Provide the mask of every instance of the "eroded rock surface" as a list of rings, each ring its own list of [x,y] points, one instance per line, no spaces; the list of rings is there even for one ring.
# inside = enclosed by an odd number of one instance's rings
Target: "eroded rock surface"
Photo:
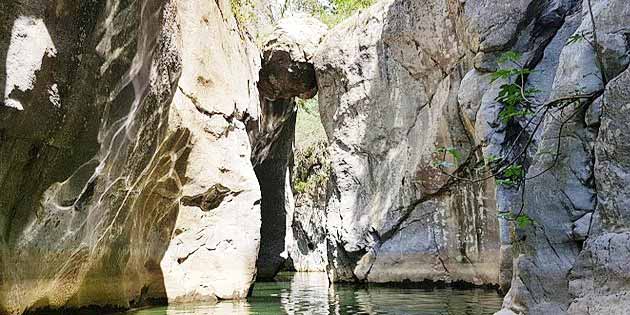
[[[457,8],[449,1],[432,1],[425,3],[402,1],[383,1],[333,29],[325,38],[315,58],[322,118],[329,139],[332,170],[332,189],[327,211],[329,277],[335,281],[401,282],[406,281],[464,281],[477,284],[497,284],[499,241],[493,185],[489,182],[472,185],[461,185],[432,165],[439,147],[453,147],[462,153],[451,172],[470,174],[479,158],[473,137],[463,124],[457,98],[463,74],[459,64],[467,55],[467,50],[457,39],[457,29],[461,21]]]
[[[244,123],[247,117],[257,117],[259,101],[255,84],[259,65],[258,54],[247,35],[238,29],[228,1],[23,1],[3,1],[0,5],[0,64],[2,95],[0,117],[0,314],[18,314],[32,309],[95,307],[126,308],[154,303],[245,297],[254,278],[260,226],[260,194],[249,156],[251,151]]]

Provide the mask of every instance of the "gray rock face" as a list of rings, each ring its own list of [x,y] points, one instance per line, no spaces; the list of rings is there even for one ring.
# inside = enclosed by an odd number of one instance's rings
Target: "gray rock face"
[[[592,25],[588,1],[511,1],[506,3],[433,1],[421,4],[391,0],[380,3],[336,27],[326,37],[315,58],[323,121],[331,144],[332,178],[326,221],[328,231],[329,275],[334,281],[361,280],[380,282],[411,280],[463,280],[475,283],[499,283],[504,291],[511,287],[501,314],[587,314],[588,309],[621,314],[628,308],[623,300],[627,287],[625,268],[615,262],[627,258],[621,248],[627,244],[624,219],[624,157],[622,140],[625,72],[628,65],[627,23],[629,7],[622,1],[608,0],[592,1],[598,40],[593,49]],[[560,109],[551,109],[530,119],[517,119],[507,123],[499,117],[505,105],[496,100],[505,80],[490,81],[490,73],[501,67],[499,56],[507,51],[521,52],[520,64],[534,71],[526,77],[525,88],[538,91],[532,97],[537,105],[578,94],[590,95]],[[525,187],[494,186],[490,184],[460,185],[434,168],[435,150],[442,147],[451,147],[462,153],[457,167],[447,169],[457,176],[469,175],[479,158],[475,147],[480,146],[484,157],[518,158],[527,170]],[[526,215],[535,223],[518,227],[505,219],[494,219],[497,212]],[[618,107],[606,118],[607,96],[598,98],[610,79],[606,93]],[[489,256],[496,258],[491,263],[482,259]],[[619,244],[619,250],[607,244]],[[529,143],[527,152],[520,149]]]
[[[573,299],[568,314],[627,314],[630,310],[628,299],[630,292],[630,270],[628,265],[630,234],[627,230],[629,222],[628,204],[628,148],[628,142],[625,133],[629,125],[628,101],[630,96],[628,85],[630,81],[630,71],[626,69],[622,74],[612,80],[607,86],[603,98],[606,110],[602,112],[602,121],[595,146],[596,163],[594,175],[598,191],[597,217],[592,218],[589,228],[589,233],[585,248],[579,255],[575,266],[572,271],[569,284],[570,292]]]
[[[473,172],[479,157],[474,148],[473,138],[462,121],[457,100],[462,74],[457,67],[467,51],[457,40],[457,28],[461,22],[458,10],[446,1],[423,3],[404,1],[383,1],[334,29],[325,37],[315,59],[319,88],[320,112],[329,139],[332,170],[332,189],[327,211],[329,277],[335,281],[362,280],[376,282],[422,281],[427,280],[452,282],[460,280],[478,284],[497,284],[498,277],[499,240],[493,186],[490,182],[468,185],[457,183],[433,165],[439,147],[455,147],[461,154],[456,166],[448,169],[450,173],[461,174]]]
[[[244,298],[254,278],[260,226],[260,192],[250,161],[250,148],[245,127],[246,117],[257,117],[258,101],[256,83],[259,64],[257,51],[245,34],[238,32],[234,17],[219,12],[230,12],[229,1],[79,1],[23,1],[3,1],[0,5],[0,68],[3,92],[0,115],[0,314],[16,314],[40,308],[77,308],[87,306],[123,308],[165,301],[214,300],[218,298]],[[223,41],[221,46],[197,40],[201,37]]]
[[[262,65],[258,87],[260,92],[262,112],[258,122],[249,127],[250,138],[253,145],[252,158],[258,180],[261,184],[262,200],[262,213],[261,244],[257,266],[259,279],[272,279],[277,273],[287,257],[287,217],[293,213],[292,195],[289,168],[289,164],[292,158],[296,119],[296,109],[295,97],[312,98],[317,92],[315,73],[311,59],[320,39],[328,28],[317,20],[308,16],[300,15],[279,21],[277,27],[264,44]]]
[[[541,123],[536,153],[530,157],[532,164],[527,173],[529,180],[525,186],[524,212],[537,223],[525,229],[516,229],[521,254],[516,259],[512,289],[504,301],[506,311],[529,314],[621,314],[627,312],[628,304],[623,298],[627,289],[624,280],[614,283],[609,281],[593,282],[599,277],[610,279],[625,279],[624,272],[617,269],[608,244],[628,242],[623,233],[608,235],[609,231],[620,231],[613,228],[607,231],[603,221],[606,196],[622,196],[624,189],[621,185],[607,186],[606,182],[623,178],[623,167],[614,167],[615,171],[602,172],[602,165],[622,163],[623,159],[610,154],[615,148],[600,149],[608,146],[612,137],[604,138],[602,134],[609,134],[607,128],[600,127],[601,118],[609,113],[617,124],[624,124],[627,119],[613,110],[627,101],[615,101],[625,98],[623,90],[615,87],[624,80],[623,74],[607,85],[605,97],[583,99],[561,111],[556,110]],[[577,94],[600,94],[605,85],[606,79],[616,77],[627,65],[626,56],[630,48],[614,39],[621,35],[616,31],[627,28],[630,19],[627,4],[619,1],[593,1],[593,13],[597,27],[598,43],[604,71],[601,70],[596,52],[588,42],[589,38],[575,42],[567,40],[566,30],[574,34],[589,34],[593,29],[587,1],[577,4],[546,49],[545,56],[538,65],[543,64],[548,56],[559,55],[558,64],[540,69],[554,75],[552,88],[542,89],[549,99],[557,99]],[[622,133],[616,133],[615,143],[623,143]],[[623,221],[616,218],[609,221],[624,226]],[[628,257],[622,252],[615,252],[614,257]],[[553,45],[559,37],[561,45]]]

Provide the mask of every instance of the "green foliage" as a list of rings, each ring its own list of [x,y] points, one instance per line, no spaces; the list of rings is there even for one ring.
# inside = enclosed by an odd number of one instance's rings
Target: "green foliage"
[[[308,183],[303,181],[297,181],[295,182],[294,183],[294,191],[301,194],[306,192],[306,191],[308,187]]]
[[[515,84],[505,84],[500,87],[500,90],[496,99],[498,101],[506,105],[511,106],[515,106],[520,104],[525,100],[521,94],[521,90],[519,85]]]
[[[373,4],[374,0],[332,0],[331,2],[335,9],[335,14],[340,21],[348,17],[358,10],[366,8]]]
[[[524,229],[528,227],[536,224],[535,220],[524,213],[521,213],[517,215],[515,215],[511,212],[502,212],[498,214],[499,217],[509,221],[511,221],[515,223],[518,228]]]
[[[255,7],[253,0],[230,0],[231,9],[237,21],[239,28],[243,28],[247,24],[256,17],[253,11],[254,5]]]
[[[508,187],[516,186],[519,182],[525,175],[525,173],[522,165],[514,164],[505,168],[498,176],[499,178],[496,179],[496,184]]]
[[[531,96],[537,90],[527,90],[522,92],[519,85],[513,83],[509,84],[505,84],[501,86],[496,101],[503,103],[504,105],[498,116],[505,125],[512,119],[515,118],[525,117],[533,114],[531,110],[525,106],[527,103],[525,97]]]
[[[437,147],[434,152],[442,157],[442,160],[432,162],[432,167],[443,168],[449,168],[454,167],[458,164],[462,157],[462,154],[456,148],[452,147]],[[445,161],[447,155],[453,158],[456,164]]]
[[[504,124],[507,124],[511,119],[516,118],[529,116],[533,114],[532,110],[526,109],[518,109],[516,106],[512,105],[506,105],[501,111],[499,114],[499,117]]]
[[[518,63],[518,62],[522,56],[522,54],[518,52],[510,51],[503,53],[499,58],[497,62],[500,64],[504,64],[508,62],[511,62]]]
[[[300,150],[304,149],[320,141],[326,141],[327,137],[320,117],[318,100],[317,97],[305,100],[298,98],[296,101],[298,109],[295,132],[295,149]]]
[[[495,82],[496,80],[503,79],[510,80],[515,77],[519,77],[523,75],[527,75],[533,72],[533,70],[516,68],[507,68],[505,69],[499,69],[491,74],[491,83]]]
[[[297,198],[300,199],[302,194],[309,196],[308,198],[312,200],[321,200],[325,199],[327,185],[332,167],[331,167],[327,150],[327,144],[324,140],[312,144],[303,149],[297,149],[294,153],[294,163],[292,175],[292,182],[293,190]]]
[[[318,18],[330,27],[332,27],[338,24],[350,16],[358,10],[364,9],[373,4],[376,0],[330,0],[330,6],[324,6],[317,0],[287,0],[287,6],[299,11],[308,13]]]
[[[499,114],[500,120],[505,124],[515,118],[526,117],[534,113],[528,107],[528,98],[540,92],[538,89],[527,89],[523,90],[523,87],[515,82],[518,78],[522,80],[526,75],[532,73],[532,70],[520,67],[514,68],[501,68],[491,74],[491,82],[502,79],[509,82],[501,85],[498,95],[495,100],[505,105]],[[518,61],[521,57],[520,53],[510,51],[503,54],[498,61],[501,65],[510,62],[518,65]]]

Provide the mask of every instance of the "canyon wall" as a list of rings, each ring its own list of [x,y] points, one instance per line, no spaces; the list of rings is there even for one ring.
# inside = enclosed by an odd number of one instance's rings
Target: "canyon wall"
[[[458,29],[463,21],[457,5],[449,1],[432,1],[425,3],[402,1],[383,1],[331,30],[321,44],[315,59],[319,88],[320,110],[330,145],[329,149],[332,168],[327,214],[329,276],[335,281],[404,282],[440,281],[450,283],[461,281],[480,285],[498,283],[500,245],[492,181],[483,181],[469,185],[453,179],[460,176],[483,176],[476,171],[482,159],[471,130],[467,130],[462,111],[458,105],[458,93],[469,53],[459,39]],[[456,166],[446,171],[434,166],[440,148],[456,150],[462,154],[450,162]]]
[[[153,303],[244,298],[254,278],[260,235],[260,191],[250,160],[251,150],[244,124],[258,113],[259,102],[256,84],[260,60],[258,51],[231,12],[230,1],[42,1],[20,0],[0,3],[0,64],[2,95],[0,117],[0,314],[17,314],[33,309],[95,307],[125,308]]]
[[[335,281],[391,282],[433,280],[499,284],[502,290],[510,289],[500,314],[622,314],[627,312],[628,272],[621,261],[627,260],[627,228],[625,212],[626,152],[623,132],[627,103],[627,69],[629,61],[629,6],[623,1],[527,1],[489,2],[484,0],[411,2],[394,0],[381,2],[332,29],[324,39],[315,58],[322,118],[328,137],[332,168],[326,213],[329,276]],[[516,163],[525,170],[519,183],[506,182],[505,173],[497,175],[497,183],[469,180],[483,178],[495,161]],[[505,87],[517,81],[531,111],[506,118]],[[525,71],[519,79],[507,73],[515,68]]]
[[[630,72],[630,7],[625,0],[465,0],[382,0],[329,30],[312,18],[301,16],[281,22],[259,49],[247,30],[247,13],[239,1],[164,0],[52,1],[19,0],[0,3],[0,203],[0,314],[19,314],[32,310],[101,307],[121,309],[155,303],[193,302],[245,298],[255,278],[273,278],[288,256],[300,271],[327,270],[330,281],[462,283],[497,286],[507,293],[501,314],[627,314],[630,288],[627,177],[629,167],[627,142]],[[315,96],[317,92],[326,139],[294,153],[297,101]],[[506,118],[506,87],[517,82],[531,107]],[[492,171],[511,161],[523,168],[523,177],[514,182],[504,173],[492,179]]]

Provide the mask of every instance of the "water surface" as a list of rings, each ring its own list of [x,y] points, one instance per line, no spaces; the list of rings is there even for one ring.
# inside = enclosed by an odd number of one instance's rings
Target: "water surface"
[[[146,309],[131,312],[132,315],[254,315],[342,315],[350,314],[391,315],[491,315],[499,309],[502,299],[493,291],[479,289],[465,290],[443,289],[430,290],[406,288],[392,288],[369,286],[337,286],[329,287],[325,273],[297,273],[295,274],[282,274],[277,282],[256,283],[253,295],[245,302],[223,302],[212,305],[179,305]]]

